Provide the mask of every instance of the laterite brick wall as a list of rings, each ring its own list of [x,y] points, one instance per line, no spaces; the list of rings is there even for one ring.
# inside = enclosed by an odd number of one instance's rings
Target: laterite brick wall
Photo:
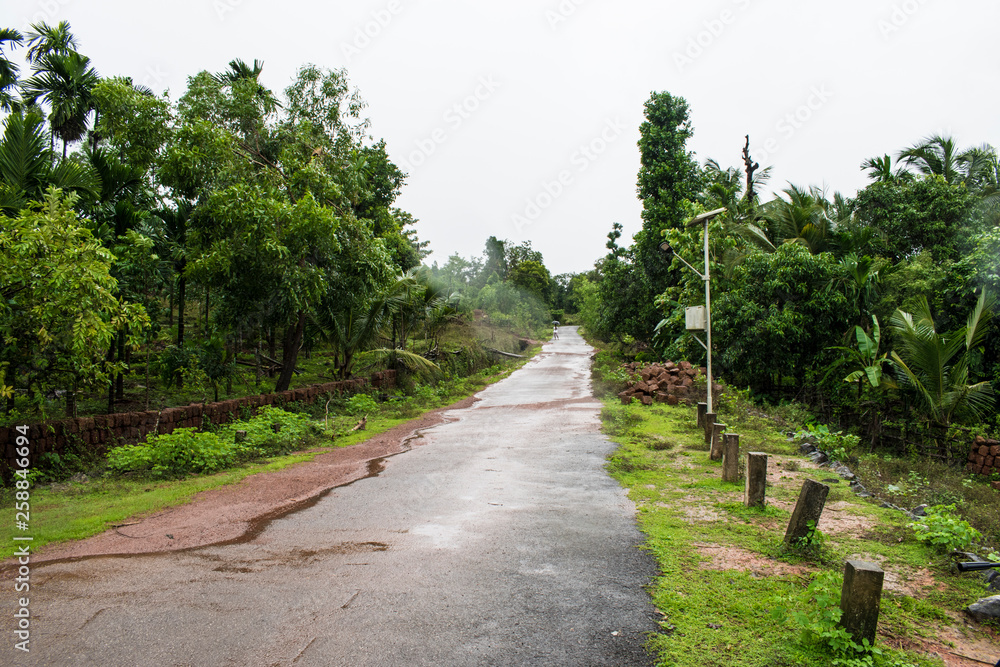
[[[51,452],[62,453],[74,440],[100,452],[119,444],[139,442],[155,430],[157,434],[169,433],[180,427],[202,427],[204,423],[222,424],[239,418],[242,411],[248,408],[251,412],[266,405],[282,405],[293,402],[314,403],[318,397],[333,393],[352,394],[362,391],[369,386],[389,389],[395,386],[396,372],[391,370],[375,374],[371,377],[315,385],[277,393],[256,395],[214,403],[198,404],[153,411],[122,413],[72,419],[54,420],[30,425],[28,434],[31,450],[30,461],[35,462],[41,454]],[[4,456],[0,463],[0,473],[6,482],[15,466],[15,437],[19,434],[12,428],[0,428],[0,449]]]

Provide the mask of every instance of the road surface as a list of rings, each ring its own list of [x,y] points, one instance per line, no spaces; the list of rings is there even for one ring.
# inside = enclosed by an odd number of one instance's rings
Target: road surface
[[[449,413],[451,421],[424,432],[411,450],[372,465],[372,475],[330,492],[314,505],[273,522],[237,543],[170,553],[95,558],[35,565],[31,570],[29,654],[14,650],[15,593],[8,575],[0,593],[3,664],[134,666],[213,665],[393,666],[536,665],[653,665],[643,648],[647,633],[656,629],[655,613],[643,588],[656,573],[652,558],[638,548],[643,539],[634,524],[634,506],[602,467],[613,446],[599,433],[599,403],[589,395],[590,350],[574,329],[568,327],[534,359],[509,378],[483,391],[476,405]]]

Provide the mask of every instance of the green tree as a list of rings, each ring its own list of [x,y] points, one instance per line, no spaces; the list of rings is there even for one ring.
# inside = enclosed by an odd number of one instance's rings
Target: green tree
[[[995,162],[996,152],[989,146],[960,149],[952,136],[934,135],[900,152],[897,159],[905,165],[911,167],[924,176],[939,176],[950,185],[963,184],[973,190],[978,189],[986,170],[990,169],[991,157]]]
[[[116,281],[109,273],[114,257],[95,240],[89,230],[81,225],[73,208],[75,195],[64,195],[55,188],[49,190],[43,203],[33,205],[15,218],[8,219],[0,233],[0,329],[3,342],[2,359],[12,372],[7,376],[16,382],[17,377],[34,378],[49,384],[65,381],[67,388],[67,415],[75,416],[75,396],[80,387],[105,382],[119,369],[105,363],[104,352],[119,331],[127,329],[135,335],[148,325],[146,313],[139,305],[121,303],[115,296]],[[10,397],[11,383],[3,389]]]
[[[136,87],[129,78],[114,77],[102,80],[94,86],[92,95],[98,116],[94,124],[95,147],[98,141],[105,143],[121,161],[143,172],[149,170],[157,159],[170,137],[172,118],[168,99],[157,97],[146,90]]]
[[[948,333],[938,333],[928,302],[924,299],[914,314],[897,309],[891,321],[891,326],[895,332],[898,351],[893,351],[891,356],[899,370],[901,384],[911,389],[917,398],[917,405],[921,416],[936,424],[949,425],[955,420],[982,420],[993,407],[992,386],[989,381],[972,382],[970,375],[970,362],[973,352],[983,343],[996,299],[989,292],[983,290],[964,327]]]
[[[17,64],[8,58],[5,52],[6,48],[15,48],[22,45],[24,37],[16,30],[7,28],[0,28],[0,110],[13,112],[18,105],[10,91],[18,84],[20,68]]]
[[[66,157],[68,144],[82,139],[86,133],[89,116],[94,107],[93,89],[101,79],[90,63],[90,59],[74,51],[64,53],[48,53],[35,63],[32,76],[23,83],[22,89],[27,104],[31,105],[40,100],[49,106],[49,120],[53,135],[63,140],[63,158]]]
[[[783,191],[787,199],[778,196],[763,207],[762,216],[768,225],[768,233],[775,245],[782,243],[794,243],[801,244],[814,254],[822,252],[833,251],[837,248],[837,231],[836,208],[827,201],[822,190],[814,186],[806,190],[792,185]]]
[[[645,120],[640,127],[639,151],[641,165],[637,180],[637,193],[643,205],[643,227],[635,236],[633,245],[628,252],[608,257],[603,270],[602,295],[607,311],[602,324],[617,336],[627,334],[639,340],[650,341],[660,316],[654,304],[655,296],[675,280],[659,248],[664,231],[681,227],[688,218],[692,202],[696,200],[702,188],[700,171],[692,153],[686,150],[686,142],[693,135],[687,102],[666,92],[653,93],[644,106]]]
[[[0,141],[0,211],[7,216],[16,216],[29,202],[42,200],[48,187],[56,187],[68,192],[72,191],[88,197],[96,195],[100,187],[99,178],[88,165],[66,160],[55,163],[45,132],[43,118],[38,114],[30,111],[26,113],[18,111],[7,116],[4,122],[4,133]]]
[[[944,176],[934,175],[911,181],[875,182],[860,191],[853,202],[860,227],[873,229],[884,238],[886,255],[896,261],[913,257],[923,251],[929,251],[937,262],[956,259],[969,250],[972,237],[983,229],[983,218],[974,215],[977,199],[963,184],[950,184]]]
[[[28,45],[27,56],[29,63],[36,64],[50,54],[63,55],[74,52],[77,48],[77,42],[70,25],[67,21],[61,21],[53,27],[44,21],[40,21],[31,25],[30,30],[25,36]]]
[[[511,272],[510,282],[544,302],[548,302],[550,298],[551,277],[547,268],[540,262],[533,260],[526,260],[518,263]]]
[[[808,372],[825,365],[824,350],[834,344],[845,328],[849,312],[848,300],[839,291],[825,289],[838,270],[836,260],[828,253],[813,255],[801,244],[782,244],[772,254],[754,250],[735,270],[727,288],[713,295],[713,336],[722,377],[764,393],[772,393],[790,379],[799,387],[805,382]]]

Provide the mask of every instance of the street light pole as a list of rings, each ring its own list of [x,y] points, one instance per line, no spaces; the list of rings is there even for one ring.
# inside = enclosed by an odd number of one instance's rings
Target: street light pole
[[[714,413],[712,384],[713,380],[712,369],[712,331],[709,252],[709,221],[719,212],[715,211],[704,216],[704,253],[704,273],[706,316],[706,341],[707,361],[706,365],[707,385],[707,413]]]
[[[686,267],[703,279],[705,288],[706,342],[702,344],[707,353],[706,373],[707,385],[707,412],[713,413],[712,382],[713,384],[712,367],[711,307],[709,242],[709,224],[712,219],[728,210],[725,208],[720,208],[697,216],[687,223],[689,227],[704,223],[704,272],[699,271],[678,255],[674,254]],[[665,242],[659,247],[665,252],[674,252],[669,244]]]

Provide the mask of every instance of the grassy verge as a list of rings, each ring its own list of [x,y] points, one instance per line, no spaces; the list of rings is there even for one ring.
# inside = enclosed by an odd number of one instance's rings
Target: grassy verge
[[[647,548],[658,561],[661,572],[649,590],[662,616],[661,629],[649,641],[661,664],[679,667],[821,665],[942,665],[931,653],[986,654],[1000,646],[995,629],[967,626],[959,610],[987,593],[976,576],[952,574],[947,559],[916,540],[904,514],[856,497],[843,481],[832,481],[824,515],[811,544],[786,548],[783,535],[804,479],[823,481],[837,476],[801,457],[793,443],[768,419],[743,403],[723,401],[720,410],[731,432],[741,433],[741,450],[769,453],[768,507],[755,511],[743,505],[743,485],[721,482],[721,463],[711,462],[693,407],[656,405],[648,408],[608,403],[603,415],[606,431],[620,446],[608,461],[608,471],[622,483],[637,506],[639,526],[648,536]],[[838,608],[844,559],[858,558],[879,563],[886,573],[878,638],[879,655],[855,656],[832,649],[834,624],[824,614]]]
[[[168,480],[110,475],[101,459],[83,475],[78,475],[69,481],[30,488],[30,533],[33,551],[49,543],[86,538],[138,517],[190,502],[197,493],[237,483],[251,475],[278,470],[311,460],[321,453],[357,444],[435,409],[446,406],[472,395],[516,370],[521,364],[496,366],[466,378],[447,380],[434,385],[416,385],[411,396],[393,396],[383,403],[370,402],[375,411],[367,414],[366,430],[351,431],[360,416],[342,413],[343,405],[334,405],[328,417],[322,404],[312,405],[312,415],[323,430],[308,451],[302,451],[249,463],[211,475],[200,475]],[[26,534],[16,530],[13,521],[0,523],[0,559],[10,557],[15,551],[14,534]],[[5,488],[0,491],[0,506],[14,508],[16,489]]]

